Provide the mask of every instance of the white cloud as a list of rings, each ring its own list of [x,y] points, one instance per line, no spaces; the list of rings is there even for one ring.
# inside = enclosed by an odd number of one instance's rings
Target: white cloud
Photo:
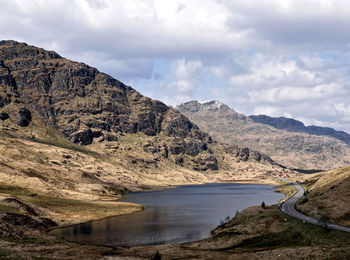
[[[350,130],[349,123],[350,53],[349,49],[350,37],[348,30],[350,23],[350,2],[345,0],[264,0],[175,0],[171,1],[155,0],[132,0],[124,1],[102,0],[0,0],[0,38],[18,40],[57,51],[64,57],[85,62],[128,83],[133,82],[135,88],[173,105],[191,99],[219,99],[241,112],[248,114],[259,112],[277,116],[288,115],[310,122],[336,126]]]
[[[195,72],[202,67],[202,63],[199,61],[187,61],[183,59],[181,59],[176,61],[175,70],[174,68],[174,73],[177,79],[188,80],[190,80]]]
[[[268,57],[261,54],[257,54],[245,65],[249,71],[248,73],[236,75],[232,76],[230,80],[232,85],[236,87],[252,89],[252,88],[271,87],[278,87],[295,84],[298,85],[308,85],[317,83],[316,74],[312,71],[298,67],[296,60],[289,60],[285,61],[283,57]]]
[[[349,116],[350,116],[350,105],[346,105],[343,103],[338,103],[340,104],[335,104],[334,107],[336,112],[342,114]]]
[[[272,116],[276,116],[279,114],[276,114],[277,110],[275,107],[267,106],[258,106],[253,109],[253,114],[260,115],[262,114]]]
[[[173,73],[175,77],[175,81],[168,84],[167,86],[169,89],[170,87],[172,92],[176,95],[187,95],[191,93],[196,87],[195,73],[202,67],[202,63],[198,61],[187,61],[183,59],[182,59],[175,61],[175,65],[173,68]]]
[[[334,83],[330,84],[324,84],[315,86],[310,88],[300,87],[287,87],[273,88],[266,90],[261,90],[248,92],[252,102],[281,103],[288,101],[298,102],[298,101],[318,99],[329,98],[346,93],[342,88],[342,87]]]

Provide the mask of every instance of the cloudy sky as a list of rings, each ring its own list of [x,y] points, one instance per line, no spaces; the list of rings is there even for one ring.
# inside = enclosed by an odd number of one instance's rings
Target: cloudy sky
[[[216,99],[245,114],[264,114],[297,118],[307,124],[323,125],[350,132],[350,2],[345,0],[161,0],[4,0],[0,0],[0,39],[14,39],[55,51],[67,58],[87,63],[135,88],[143,94],[162,101],[169,105],[174,105],[191,100],[207,100]]]

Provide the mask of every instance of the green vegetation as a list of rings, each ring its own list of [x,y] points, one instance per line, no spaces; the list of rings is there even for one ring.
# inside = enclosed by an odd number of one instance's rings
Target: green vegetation
[[[62,148],[76,152],[80,152],[94,157],[97,158],[102,159],[103,157],[102,155],[96,152],[92,151],[87,148],[70,142],[63,138],[58,138],[54,140],[50,139],[45,139],[33,138],[35,139],[31,139],[31,141],[56,147],[58,147]]]
[[[278,186],[277,187],[275,191],[278,192],[285,194],[285,198],[287,198],[291,197],[296,190],[295,186],[293,185],[287,184],[289,183],[285,183],[283,184],[282,184]]]
[[[118,202],[110,200],[104,201],[92,201],[90,200],[86,201],[73,199],[61,198],[43,193],[35,193],[31,190],[13,185],[8,185],[0,182],[0,194],[6,197],[11,197],[16,198],[36,209],[41,216],[52,218],[56,221],[62,221],[68,223],[73,222],[79,222],[102,218],[114,215],[126,214],[144,209],[141,205]],[[0,212],[18,212],[18,207],[10,206],[0,203]]]
[[[1,183],[0,181],[0,194],[4,194],[9,195],[14,197],[19,196],[24,196],[30,194],[32,194],[32,190],[31,192],[29,189],[14,185],[9,185],[5,183]]]
[[[294,169],[290,169],[304,174],[312,174],[322,172],[325,170],[311,169],[300,169],[292,168]]]
[[[310,246],[311,242],[305,239],[302,234],[296,231],[285,230],[280,232],[262,235],[247,239],[243,241],[237,245],[231,248],[236,248],[259,249],[264,249],[264,250],[272,248],[276,248],[292,246],[294,247],[299,246]]]
[[[14,206],[0,204],[0,214],[3,213],[18,213],[20,212],[18,208]]]
[[[241,251],[250,251],[272,250],[278,248],[314,247],[323,246],[321,247],[343,248],[349,250],[348,244],[350,240],[350,234],[344,232],[332,230],[325,230],[324,228],[300,221],[283,213],[275,206],[271,206],[262,211],[259,207],[249,208],[241,212],[227,224],[215,230],[215,234],[213,238],[207,240],[220,241],[228,241],[234,238],[230,245],[213,250],[228,251],[226,250]]]

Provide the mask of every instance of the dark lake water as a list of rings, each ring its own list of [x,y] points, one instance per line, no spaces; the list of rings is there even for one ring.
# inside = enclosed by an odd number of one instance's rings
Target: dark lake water
[[[64,237],[69,240],[83,242],[98,244],[131,246],[170,243],[181,243],[193,241],[205,238],[210,236],[210,231],[219,225],[221,220],[228,216],[232,217],[235,213],[253,205],[260,205],[263,200],[267,205],[274,204],[284,197],[283,194],[274,192],[274,187],[269,185],[247,184],[237,184],[222,183],[218,184],[212,184],[181,186],[176,188],[159,191],[147,192],[136,192],[125,195],[121,201],[132,202],[144,205],[146,210],[127,215],[114,217],[54,230],[53,233],[57,234]]]

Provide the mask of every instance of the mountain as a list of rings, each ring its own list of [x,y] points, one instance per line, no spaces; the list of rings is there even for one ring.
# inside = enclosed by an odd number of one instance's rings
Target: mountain
[[[212,101],[201,103],[197,101],[192,101],[176,106],[177,110],[182,113],[199,126],[202,130],[207,132],[216,140],[223,143],[232,144],[249,147],[269,155],[275,161],[291,168],[306,169],[330,169],[340,167],[350,163],[350,148],[346,141],[346,133],[337,131],[331,132],[329,128],[311,127],[305,127],[301,122],[291,119],[282,119],[278,120],[264,116],[254,116],[248,117],[238,113],[226,105],[216,101]],[[331,136],[320,134],[327,132],[335,133],[339,138]],[[312,130],[319,134],[311,134]],[[338,140],[341,136],[345,141]],[[259,123],[263,121],[266,123]]]
[[[62,58],[58,54],[15,42],[3,41],[0,44],[0,83],[2,87],[0,102],[1,107],[11,103],[24,104],[37,113],[47,124],[56,128],[72,142],[84,145],[88,145],[98,138],[106,139],[106,136],[117,132],[130,133],[141,132],[148,136],[154,136],[162,132],[167,136],[184,138],[188,137],[201,141],[210,141],[209,135],[203,133],[183,115],[169,108],[163,103],[146,98],[130,87],[82,63],[72,62]],[[26,113],[31,114],[26,109]]]
[[[350,135],[343,131],[337,131],[332,128],[327,127],[313,126],[315,125],[310,126],[306,126],[301,122],[297,120],[291,118],[279,117],[272,117],[264,115],[252,115],[248,117],[255,121],[253,122],[269,125],[275,128],[289,131],[290,132],[302,132],[307,133],[313,135],[327,136],[335,138],[349,145],[350,145]]]
[[[85,64],[68,60],[56,53],[15,41],[0,41],[0,48],[0,194],[15,190],[28,189],[27,194],[35,193],[39,190],[47,196],[92,200],[120,194],[129,190],[140,190],[160,186],[240,180],[259,180],[263,182],[270,182],[280,178],[295,176],[293,172],[281,168],[267,156],[258,152],[234,145],[223,145],[213,141],[209,135],[201,130],[185,116],[161,102],[145,97],[131,87]],[[50,217],[57,217],[57,212]]]

